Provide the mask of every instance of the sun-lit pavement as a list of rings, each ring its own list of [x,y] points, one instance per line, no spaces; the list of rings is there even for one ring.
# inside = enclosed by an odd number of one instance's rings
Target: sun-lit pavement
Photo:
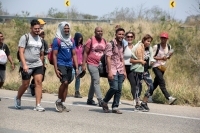
[[[90,106],[86,105],[86,97],[78,99],[73,97],[67,97],[66,106],[72,110],[68,112],[59,113],[55,111],[55,107],[54,103],[57,98],[57,94],[43,94],[42,102],[42,106],[47,110],[43,112],[32,111],[35,104],[35,98],[29,94],[25,93],[22,98],[22,109],[18,110],[14,108],[14,102],[13,98],[17,93],[16,91],[0,90],[0,133],[11,133],[40,132],[44,133],[49,132],[56,133],[54,132],[67,133],[103,133],[107,132],[128,133],[139,133],[143,132],[148,133],[200,133],[200,107],[181,106],[173,105],[172,106],[168,105],[149,103],[150,111],[146,113],[142,112],[138,112],[134,111],[134,106],[132,105],[132,101],[121,100],[122,103],[119,107],[123,114],[120,115],[111,113],[103,113],[102,108],[95,106]],[[111,105],[109,102],[109,108]]]

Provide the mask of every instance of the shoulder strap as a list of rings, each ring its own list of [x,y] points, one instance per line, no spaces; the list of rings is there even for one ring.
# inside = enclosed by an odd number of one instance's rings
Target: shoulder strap
[[[106,45],[106,41],[103,37],[103,39]]]
[[[5,45],[4,42],[1,49],[2,51]]]
[[[61,39],[57,38],[58,46],[60,46],[61,41],[59,40]]]
[[[157,48],[156,52],[154,56],[158,56],[157,55],[160,49],[160,44],[157,44]]]
[[[128,46],[124,46],[124,43],[122,41],[123,52],[124,54],[125,48]]]
[[[114,49],[114,43],[111,39],[110,43],[112,44],[112,52]]]
[[[26,42],[25,48],[28,44],[29,38],[29,34],[27,34],[29,33],[25,34]]]
[[[169,44],[167,44],[168,48],[169,52],[171,48]]]

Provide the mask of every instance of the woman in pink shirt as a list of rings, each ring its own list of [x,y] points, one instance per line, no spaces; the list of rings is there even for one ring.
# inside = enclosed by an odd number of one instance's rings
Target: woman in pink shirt
[[[82,60],[83,54],[82,56],[83,50],[83,38],[82,34],[77,32],[76,34],[75,32],[74,40],[76,55],[77,55],[78,65],[79,73],[83,72],[82,71]],[[82,98],[82,96],[81,96],[79,91],[80,87],[80,78],[76,78],[75,83],[75,98]]]

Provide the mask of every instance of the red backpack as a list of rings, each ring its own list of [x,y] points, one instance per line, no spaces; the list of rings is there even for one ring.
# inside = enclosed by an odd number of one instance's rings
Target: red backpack
[[[52,43],[50,46],[50,50],[48,54],[48,59],[50,64],[53,65],[53,56]],[[60,39],[57,38],[58,46],[59,47],[61,42]]]
[[[53,54],[52,45],[51,43],[50,48],[48,55],[48,59],[50,64],[53,65]],[[58,43],[58,47],[60,47],[60,44],[61,42],[59,38],[56,38]],[[71,40],[73,44],[74,42],[73,38],[72,37]]]

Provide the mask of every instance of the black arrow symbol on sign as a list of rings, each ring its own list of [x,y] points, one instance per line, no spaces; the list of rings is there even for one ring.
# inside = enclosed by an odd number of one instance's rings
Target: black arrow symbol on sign
[[[66,4],[68,7],[69,3],[68,2],[70,1],[67,1]]]
[[[174,0],[171,4],[172,7],[174,7]]]

